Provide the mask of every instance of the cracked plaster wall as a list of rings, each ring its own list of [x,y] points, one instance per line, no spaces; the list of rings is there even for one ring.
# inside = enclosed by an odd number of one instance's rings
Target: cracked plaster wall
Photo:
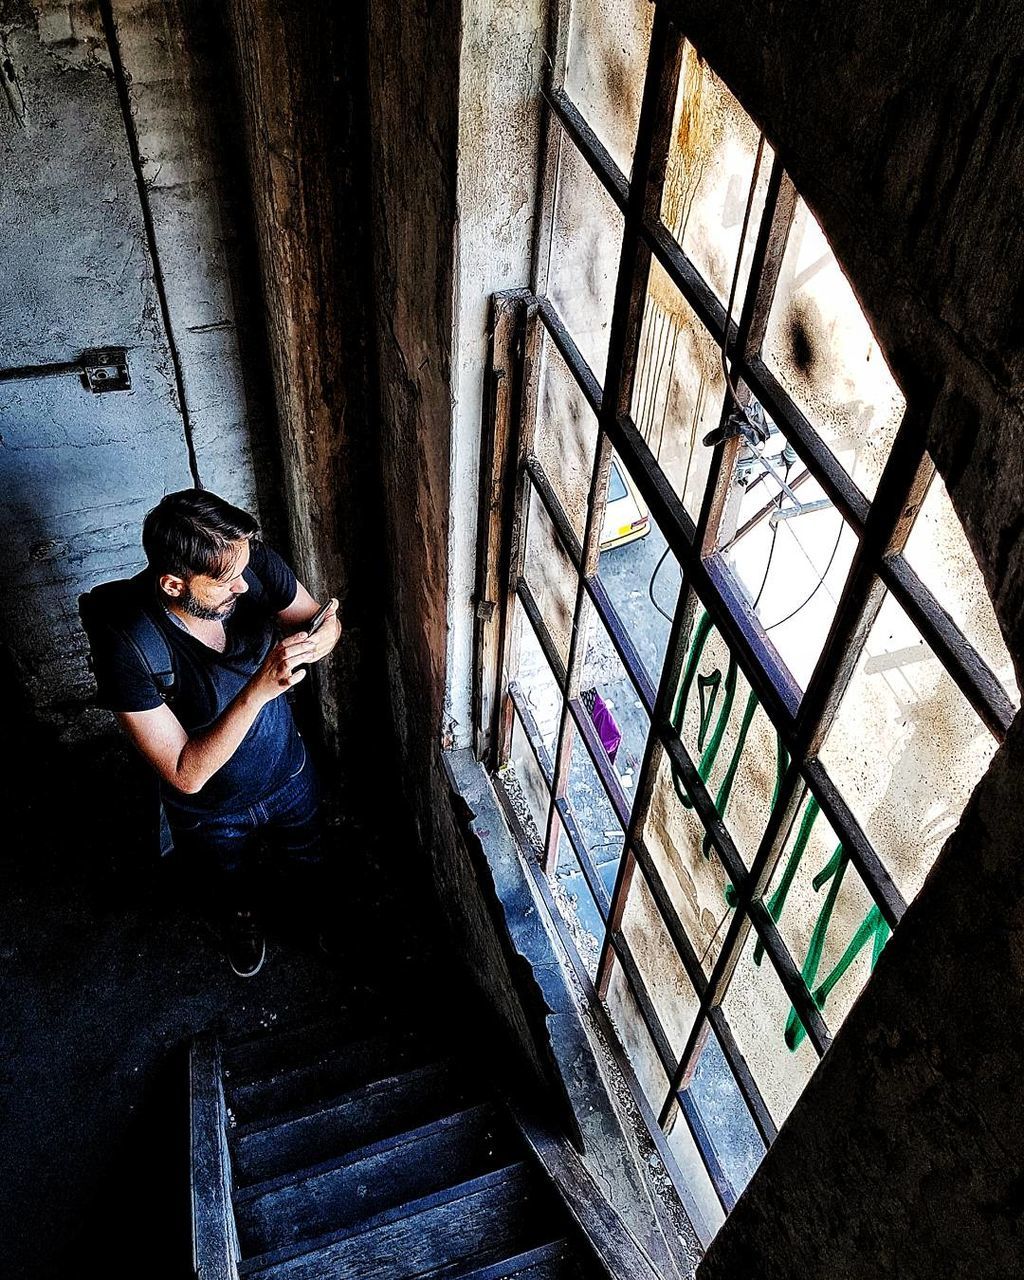
[[[215,149],[216,133],[204,119],[208,73],[201,69],[214,33],[191,2],[115,0],[111,10],[122,57],[160,263],[168,286],[169,335],[161,307],[101,10],[96,3],[0,3],[3,96],[0,100],[2,290],[0,294],[0,370],[75,360],[85,348],[117,344],[128,348],[133,390],[94,396],[72,375],[0,383],[0,634],[37,715],[70,741],[107,729],[110,717],[89,706],[92,684],[77,616],[77,595],[101,581],[135,572],[143,563],[139,534],[143,515],[166,492],[192,484],[186,437],[187,421],[202,482],[232,500],[261,510],[253,452],[261,452],[265,400],[243,366],[237,339],[237,243]],[[180,403],[170,342],[177,344],[186,403]]]

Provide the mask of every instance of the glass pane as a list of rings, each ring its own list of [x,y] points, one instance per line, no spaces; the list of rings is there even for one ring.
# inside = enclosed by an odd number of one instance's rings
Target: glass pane
[[[787,244],[764,343],[765,360],[867,498],[873,496],[905,407],[905,399],[892,376],[860,306],[821,229],[803,201],[799,200]]]
[[[905,548],[906,559],[998,677],[1016,707],[1020,707],[1020,696],[1011,659],[1004,642],[982,574],[940,476],[935,474]]]
[[[725,384],[719,348],[655,259],[651,259],[631,405],[632,418],[693,520],[698,519],[713,451],[702,444],[704,436],[719,425]]]
[[[692,1195],[697,1212],[703,1217],[705,1234],[709,1237],[715,1234],[724,1222],[725,1217],[723,1208],[707,1172],[703,1157],[697,1147],[685,1118],[676,1101],[671,1109],[667,1134],[668,1144],[680,1170],[687,1191]],[[687,1206],[688,1214],[692,1210]]]
[[[566,796],[581,838],[597,868],[607,891],[611,894],[624,842],[623,830],[581,737],[574,729]],[[567,841],[560,847],[559,866],[577,867],[575,856]]]
[[[628,176],[631,170],[642,98],[654,7],[646,0],[572,0],[565,87],[568,94],[605,146],[621,171]]]
[[[751,866],[775,800],[777,786],[788,761],[778,736],[709,615],[701,609],[696,617],[680,684],[670,717],[746,864]],[[706,852],[710,850],[710,841],[704,841]]]
[[[582,871],[565,829],[557,813],[554,819],[558,841],[558,860],[555,873],[550,882],[552,896],[580,957],[588,972],[592,981],[596,981],[600,949],[604,935],[603,921],[589,884]]]
[[[723,1013],[776,1125],[781,1125],[815,1069],[818,1059],[767,956],[759,957],[756,932],[751,930],[723,1001]]]
[[[737,1198],[747,1184],[763,1157],[766,1150],[713,1029],[708,1028],[704,1045],[699,1054],[685,1097],[694,1110],[710,1142],[712,1159],[717,1163]]]
[[[630,809],[650,727],[649,718],[596,610],[589,607],[584,658],[581,672],[580,699],[600,737],[604,750],[618,777]]]
[[[730,888],[728,878],[713,848],[704,846],[704,830],[688,800],[681,780],[675,782],[668,754],[663,752],[655,775],[651,802],[644,828],[644,841],[683,926],[706,973],[710,973],[721,949],[732,910],[726,893]]]
[[[663,1067],[620,965],[616,959],[613,963],[606,1000],[609,1016],[651,1108],[657,1116],[664,1102],[669,1086]]]
[[[569,138],[561,134],[548,278],[548,294],[595,377],[604,383],[609,335],[623,229],[622,218],[611,198]]]
[[[531,484],[524,575],[562,662],[567,664],[577,588],[577,574],[561,542],[543,502]]]
[[[671,628],[681,586],[682,572],[659,527],[648,512],[646,533],[628,543],[609,547],[603,542],[599,560],[599,576],[654,685],[660,681]],[[629,478],[624,465],[620,463],[623,476]]]
[[[684,49],[662,205],[661,218],[723,304],[729,300],[759,139],[759,130],[722,82],[689,44]],[[772,163],[772,149],[766,144],[760,165],[743,250],[743,256],[732,315],[739,315],[761,217]]]
[[[534,717],[541,737],[553,760],[562,706],[562,697],[557,683],[530,622],[518,601],[516,601],[515,614],[516,642],[518,646],[518,662],[516,678],[526,703]]]
[[[543,848],[550,794],[546,783],[519,717],[514,714],[510,761],[501,772],[500,776],[518,817],[523,825],[529,842],[539,855]]]
[[[764,901],[812,994],[832,1032],[840,1026],[866,982],[891,931],[855,868],[844,853],[841,842],[812,795],[808,794],[795,820]]]
[[[857,545],[857,538],[814,479],[808,476],[783,437],[776,430],[764,450],[768,468],[745,446],[740,449],[719,540],[724,558],[794,679],[805,689],[826,641]],[[745,525],[771,504],[771,511],[748,530]],[[794,497],[787,496],[777,477],[789,486]]]
[[[621,930],[641,977],[649,999],[656,1012],[676,1060],[681,1057],[699,1009],[699,1001],[640,869],[635,867],[623,915]]]
[[[584,538],[588,501],[598,433],[597,422],[583,393],[547,331],[543,331],[535,452],[581,543]]]
[[[998,746],[953,681],[892,596],[885,599],[823,747],[821,759],[907,900],[915,895],[943,844],[955,827],[970,795]]]

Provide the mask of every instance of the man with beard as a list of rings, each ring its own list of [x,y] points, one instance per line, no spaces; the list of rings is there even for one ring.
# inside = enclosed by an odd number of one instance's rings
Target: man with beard
[[[137,579],[137,607],[160,632],[173,666],[172,694],[162,691],[129,626],[90,628],[99,704],[113,711],[127,735],[156,772],[175,847],[205,883],[233,971],[244,977],[255,975],[265,959],[265,938],[257,916],[252,864],[255,844],[262,838],[291,865],[316,910],[329,905],[322,851],[317,779],[285,694],[305,677],[305,667],[328,656],[342,634],[334,600],[322,625],[311,635],[301,628],[320,607],[282,558],[259,541],[259,525],[251,515],[207,491],[194,489],[169,494],[145,517],[142,539],[149,569]]]

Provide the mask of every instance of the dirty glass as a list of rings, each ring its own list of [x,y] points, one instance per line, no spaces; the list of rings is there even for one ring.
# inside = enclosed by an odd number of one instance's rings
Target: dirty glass
[[[649,999],[657,1015],[676,1061],[681,1057],[699,1009],[699,999],[687,975],[641,870],[637,866],[634,870],[622,918],[621,931],[627,943]]]
[[[676,608],[682,581],[682,570],[653,516],[648,513],[647,531],[643,537],[627,544],[601,550],[599,558],[598,575],[654,686],[659,683],[666,654],[673,616]]]
[[[514,716],[510,760],[503,774],[503,782],[534,851],[539,855],[543,847],[546,828],[550,793],[518,714]]]
[[[580,700],[602,742],[605,753],[621,784],[627,803],[631,809],[650,726],[649,717],[614,647],[610,636],[595,609],[589,608],[587,617],[585,649],[580,681]]]
[[[764,359],[847,472],[869,499],[873,496],[905,408],[905,400],[888,367],[860,305],[820,227],[803,200],[799,200],[787,243],[763,346]]]
[[[755,167],[760,130],[690,44],[684,47],[660,217],[722,303],[728,304],[740,248],[741,232]],[[733,308],[734,317],[739,312],[749,274],[772,163],[771,149],[766,143],[758,169]]]
[[[692,762],[696,766],[746,865],[751,866],[775,800],[779,780],[788,762],[777,735],[730,650],[705,611],[698,607],[680,680],[670,717]],[[710,857],[710,838],[702,841],[705,853]],[[686,795],[681,777],[676,783],[678,792]]]
[[[569,24],[565,89],[624,175],[629,176],[632,165],[644,84],[654,7],[648,0],[572,0]]]
[[[614,959],[605,1003],[612,1023],[652,1110],[657,1114],[663,1103],[670,1084],[620,963]]]
[[[524,574],[559,656],[567,664],[577,588],[577,574],[567,553],[564,549],[542,499],[531,484]]]
[[[515,639],[518,649],[518,660],[516,678],[526,704],[535,718],[538,730],[546,748],[553,760],[562,707],[562,695],[533,628],[522,607],[517,600],[514,619]]]
[[[818,1058],[767,955],[761,955],[755,932],[751,929],[721,1006],[727,1022],[775,1124],[782,1124],[816,1067]]]
[[[585,743],[576,728],[572,726],[573,737],[566,790],[566,798],[585,847],[594,863],[610,897],[623,847],[624,833],[593,764]],[[560,851],[560,866],[563,858],[571,859],[575,866],[575,855],[566,841]]]
[[[716,852],[705,839],[705,831],[689,800],[681,779],[675,778],[669,756],[662,752],[653,783],[651,800],[643,831],[644,841],[695,952],[706,973],[710,974],[721,948],[732,912],[730,882]]]
[[[911,566],[999,679],[1015,707],[1020,707],[1020,695],[1011,661],[980,569],[940,476],[936,473],[931,482],[924,502],[910,534],[904,553]]]
[[[697,1211],[703,1217],[706,1233],[713,1236],[725,1220],[724,1210],[708,1174],[702,1153],[698,1148],[677,1101],[674,1101],[669,1116],[666,1136],[669,1148],[679,1168],[686,1188],[692,1197]]]
[[[631,402],[631,417],[692,518],[698,520],[713,451],[703,444],[703,438],[719,425],[725,384],[720,350],[656,259],[651,259]]]
[[[798,811],[765,897],[765,905],[775,921],[807,988],[832,1032],[839,1028],[869,977],[890,933],[881,912],[814,797],[808,792]]]
[[[603,919],[589,884],[582,871],[565,828],[556,812],[553,821],[558,853],[555,873],[549,880],[552,896],[563,921],[592,981],[596,981],[601,947],[604,935]]]
[[[713,1029],[707,1026],[705,1042],[699,1051],[685,1095],[689,1103],[697,1112],[710,1141],[714,1156],[737,1197],[746,1186],[761,1160],[766,1150]]]
[[[542,329],[541,359],[537,409],[537,422],[534,445],[535,452],[581,543],[584,538],[587,511],[598,433],[597,421],[579,386],[547,331]]]
[[[603,383],[606,369],[609,335],[623,229],[622,217],[607,192],[567,135],[560,133],[558,168],[548,267],[547,293],[597,380]]]
[[[797,683],[806,689],[829,632],[857,545],[857,537],[814,479],[806,475],[782,436],[775,433],[758,456],[746,445],[740,447],[726,512],[718,538],[722,554],[757,617]],[[748,530],[745,524],[770,506],[768,514]],[[783,490],[779,477],[791,489],[792,497]]]
[[[895,599],[888,595],[875,621],[821,752],[823,763],[906,899],[916,895],[938,852],[959,821],[963,809],[998,745]]]

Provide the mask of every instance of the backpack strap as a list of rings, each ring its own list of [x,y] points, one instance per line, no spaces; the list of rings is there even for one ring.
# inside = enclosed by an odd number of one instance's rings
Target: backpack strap
[[[170,647],[153,614],[153,606],[148,599],[149,579],[145,570],[132,578],[99,585],[79,597],[79,613],[92,648],[94,628],[101,626],[114,631],[126,640],[153,679],[160,697],[168,704],[175,694],[176,675]]]

